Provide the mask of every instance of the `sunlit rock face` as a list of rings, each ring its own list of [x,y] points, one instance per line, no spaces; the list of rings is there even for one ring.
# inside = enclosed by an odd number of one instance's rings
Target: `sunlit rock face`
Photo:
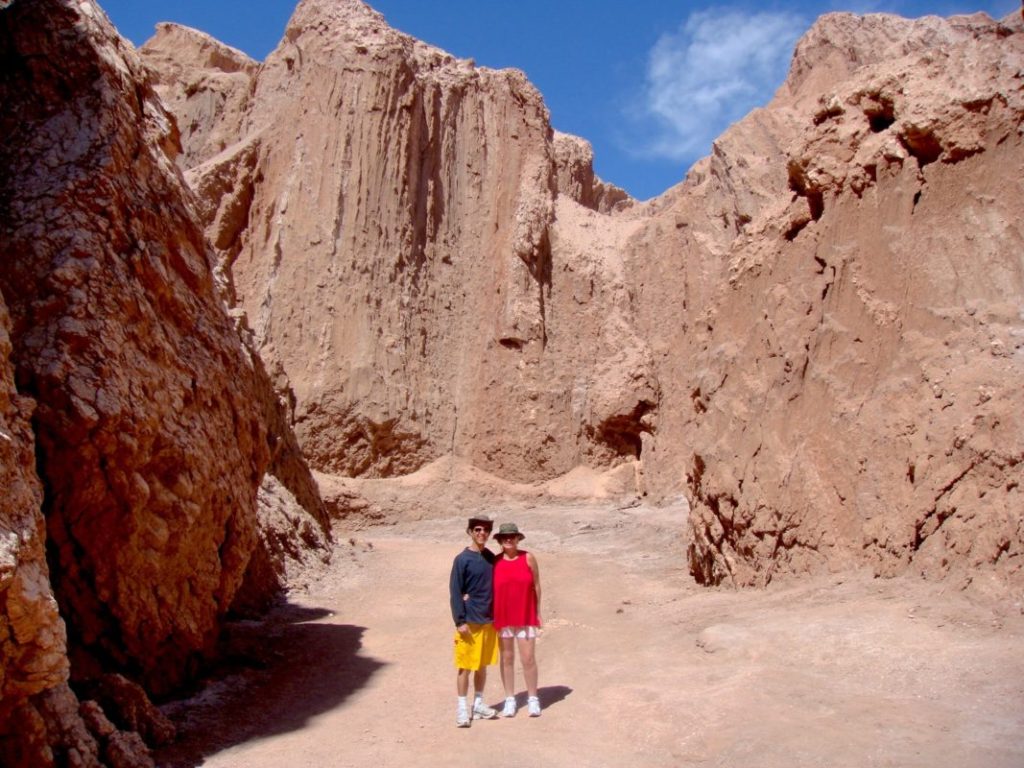
[[[1017,20],[1011,28],[980,15],[947,20],[837,14],[823,17],[798,44],[789,78],[771,103],[730,129],[683,185],[666,196],[666,210],[654,220],[677,224],[629,262],[642,281],[640,296],[645,338],[656,339],[672,298],[682,303],[676,345],[667,345],[658,373],[664,395],[659,446],[675,445],[652,456],[646,474],[660,490],[673,488],[683,476],[692,507],[691,569],[700,581],[764,584],[780,573],[867,566],[884,575],[910,570],[1002,587],[1020,582],[1024,540],[1020,484],[1024,451],[1021,378],[1024,371],[1024,243],[1018,214],[1022,201],[1021,72],[1024,38]],[[658,249],[691,255],[676,266],[655,258]]]
[[[188,177],[205,205],[207,231],[233,272],[239,303],[246,308],[265,359],[281,365],[295,388],[298,435],[313,466],[324,471],[371,477],[407,473],[440,456],[454,453],[503,476],[527,480],[561,474],[581,462],[634,460],[643,428],[635,411],[652,409],[657,389],[646,366],[646,351],[618,311],[609,320],[599,299],[593,311],[576,311],[594,295],[619,306],[628,303],[620,267],[566,245],[567,258],[557,271],[556,200],[560,176],[591,209],[625,203],[625,195],[595,180],[586,144],[559,165],[546,109],[538,92],[518,72],[481,69],[397,32],[361,2],[301,2],[280,45],[255,74],[237,142],[189,170]],[[196,124],[208,95],[182,84],[228,82],[200,52],[209,42],[202,36],[164,26],[143,49],[181,123]],[[197,128],[195,135],[216,135],[239,123],[229,109],[222,122]],[[608,345],[623,359],[608,359]]]
[[[681,184],[648,204],[635,204],[594,178],[587,143],[552,131],[540,96],[518,73],[484,70],[399,34],[362,3],[307,1],[299,5],[277,50],[261,66],[210,53],[208,37],[164,27],[144,51],[174,112],[196,139],[186,141],[187,177],[201,200],[203,220],[265,357],[294,383],[300,442],[317,470],[372,478],[406,473],[447,454],[510,479],[543,480],[579,465],[634,468],[634,489],[662,502],[684,494],[692,505],[690,571],[703,583],[765,584],[777,575],[864,566],[882,575],[915,570],[930,576],[985,580],[999,590],[1021,580],[1021,332],[1020,131],[1020,19],[828,15],[798,45],[789,77],[772,102],[729,129]]]

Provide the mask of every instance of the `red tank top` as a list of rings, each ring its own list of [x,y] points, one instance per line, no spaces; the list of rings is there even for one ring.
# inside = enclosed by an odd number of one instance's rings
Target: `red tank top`
[[[494,627],[499,630],[507,626],[540,626],[537,608],[537,602],[533,574],[528,564],[526,551],[519,549],[519,556],[514,560],[506,560],[503,556],[499,555],[494,567],[493,589],[494,593]]]

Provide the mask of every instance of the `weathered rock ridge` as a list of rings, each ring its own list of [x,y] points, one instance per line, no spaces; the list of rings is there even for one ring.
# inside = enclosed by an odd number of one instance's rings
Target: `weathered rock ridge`
[[[278,49],[261,65],[208,54],[208,37],[166,26],[142,49],[178,119],[198,137],[183,163],[203,203],[208,233],[233,271],[239,302],[248,309],[261,350],[295,381],[301,441],[317,470],[359,476],[394,476],[448,453],[511,480],[542,480],[581,464],[599,468],[635,462],[637,490],[664,499],[684,492],[693,504],[691,570],[701,582],[765,583],[778,573],[869,565],[882,575],[913,567],[929,575],[992,573],[1019,584],[1023,541],[1020,510],[1022,282],[1020,204],[1022,34],[1019,19],[828,15],[804,35],[787,81],[771,103],[731,128],[680,186],[648,204],[637,205],[594,179],[587,143],[552,131],[540,96],[516,73],[479,69],[389,29],[380,17],[357,0],[301,2]],[[207,104],[227,105],[211,120]]]
[[[680,189],[677,207],[704,184],[744,190],[722,198],[723,218],[734,231],[706,290],[712,296],[681,316],[688,329],[676,365],[692,368],[685,389],[672,388],[674,425],[682,450],[669,463],[682,460],[693,508],[692,572],[701,580],[764,584],[776,573],[868,565],[881,575],[912,569],[932,577],[994,578],[996,591],[1021,586],[1024,534],[1020,485],[1024,447],[1020,381],[1024,362],[1024,236],[1019,225],[1022,145],[1024,38],[1017,18],[1012,29],[981,15],[951,19],[827,15],[798,44],[789,78],[768,108],[737,125],[717,142],[715,155]],[[659,267],[640,279],[670,289],[684,287]],[[641,301],[653,333],[660,294],[646,291]],[[762,150],[757,166],[746,160],[750,145]],[[821,68],[837,75],[823,91]],[[641,272],[654,263],[639,257],[633,264]]]
[[[92,2],[49,1],[11,3],[0,9],[0,130],[0,230],[4,247],[0,272],[0,468],[6,494],[0,514],[0,763],[11,766],[152,764],[139,730],[155,741],[169,737],[166,724],[155,725],[142,688],[109,672],[120,672],[160,695],[189,680],[214,652],[221,623],[229,610],[264,605],[281,586],[290,552],[326,554],[326,516],[314,481],[295,443],[281,399],[286,393],[244,341],[244,316],[229,316],[191,193],[174,164],[179,139],[137,56]],[[78,699],[68,683],[103,702]]]

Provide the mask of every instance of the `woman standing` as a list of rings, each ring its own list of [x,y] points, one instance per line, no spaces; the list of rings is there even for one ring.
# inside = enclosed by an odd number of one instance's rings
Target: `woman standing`
[[[536,639],[541,623],[539,610],[541,591],[539,568],[535,557],[529,552],[519,549],[519,542],[525,537],[514,522],[501,525],[495,537],[502,550],[495,563],[493,583],[494,597],[494,624],[499,636],[501,659],[501,676],[506,695],[502,716],[513,717],[516,711],[515,688],[515,653],[518,648],[528,693],[528,712],[531,717],[541,716],[541,709],[538,697],[538,670],[535,652]]]

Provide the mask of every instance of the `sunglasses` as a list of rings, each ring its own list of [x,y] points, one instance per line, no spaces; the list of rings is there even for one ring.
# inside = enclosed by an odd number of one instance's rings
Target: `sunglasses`
[[[471,529],[473,533],[479,533],[484,532],[489,533],[492,529],[488,527],[476,526]]]

